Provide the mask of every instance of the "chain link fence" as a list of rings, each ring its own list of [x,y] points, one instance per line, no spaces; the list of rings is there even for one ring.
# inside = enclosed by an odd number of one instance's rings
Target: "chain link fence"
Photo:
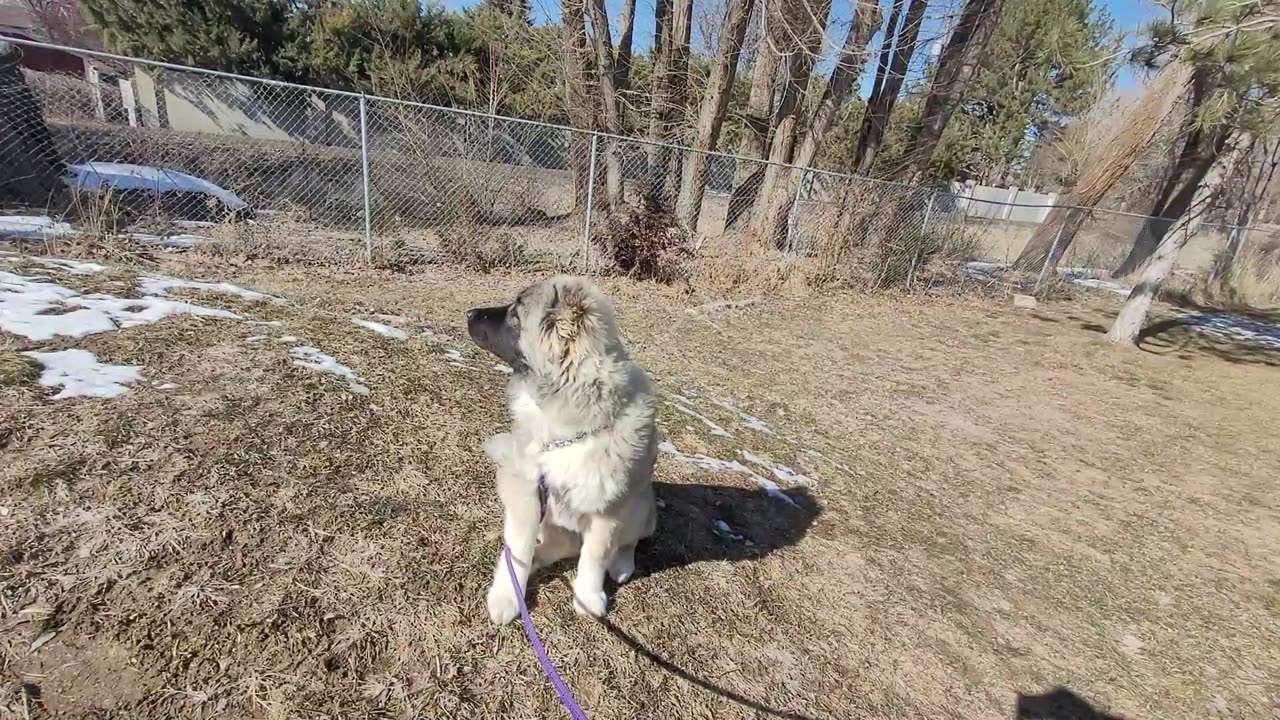
[[[208,241],[295,262],[455,263],[478,269],[530,266],[591,272],[618,265],[621,251],[604,239],[615,211],[655,201],[679,213],[688,200],[679,196],[681,175],[697,160],[707,181],[687,239],[697,257],[721,260],[715,271],[750,275],[766,262],[782,270],[802,264],[810,277],[872,286],[928,287],[971,266],[969,276],[999,285],[995,271],[1012,265],[1038,228],[1046,209],[985,199],[977,201],[957,186],[918,187],[713,153],[698,156],[688,148],[479,113],[14,40],[18,54],[39,49],[39,58],[0,68],[0,217],[0,236],[40,236],[108,233],[159,244],[190,245]],[[1068,279],[1098,281],[1125,267],[1132,247],[1161,238],[1172,221],[1094,209],[1078,211],[1078,230],[1060,253],[1059,272]],[[1277,265],[1275,230],[1205,225],[1182,254],[1182,274],[1208,273],[1225,254],[1253,257],[1252,275],[1271,273]]]

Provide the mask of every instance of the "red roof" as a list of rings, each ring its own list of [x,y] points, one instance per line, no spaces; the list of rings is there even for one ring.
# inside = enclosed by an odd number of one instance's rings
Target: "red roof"
[[[33,47],[14,44],[18,52],[20,66],[36,71],[83,75],[85,71],[86,56],[66,51]],[[45,35],[39,28],[35,20],[24,7],[0,4],[0,36],[37,41],[46,41]]]

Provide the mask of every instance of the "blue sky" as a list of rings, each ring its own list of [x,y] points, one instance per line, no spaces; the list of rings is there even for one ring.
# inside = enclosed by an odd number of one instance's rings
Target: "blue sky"
[[[1158,9],[1151,0],[1095,0],[1113,16],[1116,28],[1131,34],[1156,16]],[[705,7],[724,7],[718,0],[694,0],[695,13],[692,43],[695,47],[705,49],[714,43],[714,33],[718,31],[719,17],[699,17],[699,10]],[[942,30],[947,8],[959,6],[962,0],[933,0],[921,36],[921,49],[925,51]],[[635,50],[642,53],[650,44],[654,28],[653,17],[654,0],[636,0]],[[834,0],[831,45],[837,47],[842,40],[852,2],[848,0]],[[559,0],[530,0],[534,22],[559,22]],[[623,0],[605,0],[611,23],[616,26]],[[1119,89],[1123,90],[1134,85],[1137,79],[1131,70],[1123,69],[1118,78]],[[480,0],[441,0],[446,8],[458,10],[471,5]],[[862,91],[864,96],[870,92],[870,73],[864,73]],[[878,47],[878,36],[873,42],[872,47]]]

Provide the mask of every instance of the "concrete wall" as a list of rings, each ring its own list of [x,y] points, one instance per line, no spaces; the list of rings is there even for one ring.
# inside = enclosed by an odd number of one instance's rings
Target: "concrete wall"
[[[1000,188],[969,183],[952,182],[952,192],[956,197],[958,209],[970,217],[1041,224],[1048,215],[1057,199],[1057,195],[1032,192],[1015,188]]]
[[[359,145],[359,112],[357,99],[302,90],[159,71],[139,67],[135,74],[137,100],[144,125],[181,131],[223,134],[269,140],[289,140],[327,146],[351,147]]]

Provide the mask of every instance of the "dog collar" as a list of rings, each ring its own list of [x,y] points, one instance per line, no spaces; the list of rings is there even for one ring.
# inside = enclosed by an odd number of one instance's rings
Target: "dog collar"
[[[569,438],[556,439],[546,442],[543,446],[543,452],[548,452],[568,447],[590,436],[607,428],[609,426],[600,426],[581,432]]]

